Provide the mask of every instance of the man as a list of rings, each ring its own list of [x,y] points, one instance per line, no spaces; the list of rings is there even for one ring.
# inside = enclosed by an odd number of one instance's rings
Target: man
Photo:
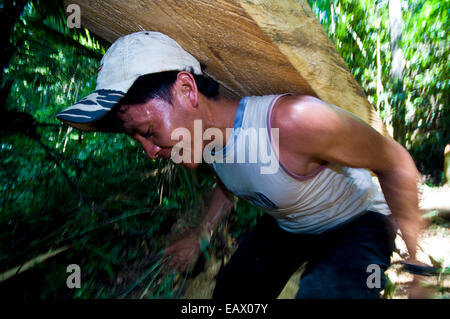
[[[344,110],[313,97],[288,94],[245,98],[237,102],[218,95],[218,83],[204,75],[199,62],[170,38],[158,32],[141,31],[118,39],[103,57],[98,75],[96,91],[58,115],[59,119],[79,129],[118,132],[123,132],[140,142],[149,158],[182,159],[182,165],[192,169],[199,165],[199,154],[216,156],[210,163],[219,179],[203,222],[193,234],[168,247],[164,253],[172,256],[171,266],[183,272],[193,266],[200,252],[199,240],[209,240],[213,231],[231,206],[231,193],[261,207],[267,212],[241,243],[236,252],[219,274],[213,298],[246,297],[276,298],[293,272],[307,260],[307,267],[296,298],[378,298],[385,281],[384,272],[390,264],[396,229],[391,221],[391,213],[401,231],[410,254],[410,262],[415,263],[417,235],[421,227],[417,194],[418,172],[408,152],[396,142],[381,135],[365,123]],[[370,174],[366,169],[372,170],[378,177],[384,196],[372,182]],[[256,142],[258,156],[250,161],[255,152],[248,140]],[[276,162],[276,169],[263,172],[269,162]],[[212,138],[211,129],[216,138],[206,146],[203,137]],[[418,282],[416,278],[412,292],[417,293]],[[378,269],[379,278],[369,276]],[[260,149],[267,150],[265,162]],[[245,161],[235,161],[243,153]],[[183,138],[182,144],[178,139],[181,131]],[[258,135],[246,134],[252,130]]]

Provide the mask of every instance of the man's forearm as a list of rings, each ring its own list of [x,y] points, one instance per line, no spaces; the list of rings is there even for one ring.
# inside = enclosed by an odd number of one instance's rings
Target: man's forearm
[[[419,180],[419,175],[414,163],[407,151],[403,149],[400,153],[396,165],[386,172],[378,174],[379,181],[385,197],[393,216],[397,222],[410,255],[410,257],[414,262],[416,255],[417,237],[422,229],[423,223],[418,205],[418,189],[417,185]]]
[[[198,235],[203,239],[207,239],[209,241],[214,231],[227,213],[230,211],[233,205],[232,195],[223,189],[225,187],[217,185],[213,192],[212,196],[209,203],[208,209],[202,221],[198,227],[197,230]]]

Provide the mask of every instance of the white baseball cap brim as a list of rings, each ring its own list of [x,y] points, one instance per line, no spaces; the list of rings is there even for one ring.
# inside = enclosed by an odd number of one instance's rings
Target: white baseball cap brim
[[[57,116],[58,119],[78,129],[86,131],[96,131],[97,129],[92,123],[102,118],[125,94],[125,92],[120,91],[100,89],[95,91],[73,105],[60,112]]]

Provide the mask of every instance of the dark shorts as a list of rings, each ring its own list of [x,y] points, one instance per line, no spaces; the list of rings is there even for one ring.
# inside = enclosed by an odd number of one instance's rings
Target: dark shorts
[[[369,211],[336,229],[318,235],[308,234],[294,234],[281,229],[274,218],[266,214],[262,216],[258,223],[242,241],[228,263],[218,274],[216,286],[213,295],[213,299],[245,298],[276,299],[293,273],[307,260],[306,269],[301,278],[300,286],[296,298],[317,299],[379,298],[386,281],[384,271],[390,266],[390,257],[393,250],[396,231],[389,217]],[[373,267],[379,267],[379,282],[368,277],[375,272]]]

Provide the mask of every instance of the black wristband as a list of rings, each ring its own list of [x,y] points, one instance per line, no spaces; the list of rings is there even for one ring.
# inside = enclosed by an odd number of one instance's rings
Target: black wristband
[[[426,276],[430,276],[437,275],[440,273],[439,269],[429,266],[424,266],[412,264],[404,262],[399,262],[403,265],[403,269],[410,273],[417,275]]]

